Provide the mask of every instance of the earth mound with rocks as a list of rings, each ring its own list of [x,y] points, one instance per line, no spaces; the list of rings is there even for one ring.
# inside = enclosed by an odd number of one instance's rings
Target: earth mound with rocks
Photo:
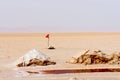
[[[79,55],[75,56],[72,57],[71,60],[68,61],[68,63],[76,64],[77,63],[88,65],[93,64],[120,64],[120,52],[115,52],[111,54],[109,54],[109,55],[105,53],[100,50],[91,51],[89,50],[85,50],[81,51]]]

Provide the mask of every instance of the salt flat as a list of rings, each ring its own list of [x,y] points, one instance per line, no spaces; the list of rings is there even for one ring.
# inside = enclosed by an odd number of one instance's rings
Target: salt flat
[[[120,73],[118,72],[110,73],[112,72],[102,73],[84,73],[58,74],[49,74],[51,75],[45,74],[33,74],[23,76],[22,71],[20,74],[19,71],[34,70],[39,71],[37,70],[50,69],[62,69],[67,68],[65,69],[71,68],[69,69],[76,68],[90,68],[97,67],[95,68],[102,67],[119,67],[119,65],[114,65],[116,66],[110,65],[103,65],[85,66],[78,64],[69,64],[65,62],[70,59],[73,55],[77,54],[81,50],[87,49],[94,50],[100,49],[101,50],[104,52],[108,53],[112,53],[116,51],[119,51],[120,53],[120,33],[71,33],[67,34],[63,33],[59,34],[58,33],[50,34],[50,45],[54,46],[57,49],[53,50],[48,50],[47,47],[47,40],[45,37],[46,34],[44,33],[39,33],[31,34],[33,33],[27,34],[23,33],[21,34],[0,34],[0,68],[1,66],[0,72],[0,76],[1,80],[5,79],[6,80],[14,80],[15,77],[16,79],[21,80],[63,80],[70,80],[68,79],[72,77],[76,77],[80,80],[103,80],[119,80],[120,78]],[[7,64],[11,64],[12,63],[20,57],[22,56],[30,50],[33,50],[31,49],[36,49],[51,57],[52,60],[56,61],[57,64],[55,65],[44,66],[36,67],[20,68],[16,68],[15,65],[10,66]]]

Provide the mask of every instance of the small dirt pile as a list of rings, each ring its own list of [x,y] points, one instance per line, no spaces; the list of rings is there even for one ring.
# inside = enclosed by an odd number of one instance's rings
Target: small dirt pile
[[[120,53],[118,52],[113,53],[109,55],[105,53],[100,50],[93,51],[87,50],[83,50],[85,51],[81,51],[80,54],[74,57],[71,57],[73,58],[69,61],[67,62],[70,63],[74,64],[78,63],[87,65],[94,64],[120,64]]]

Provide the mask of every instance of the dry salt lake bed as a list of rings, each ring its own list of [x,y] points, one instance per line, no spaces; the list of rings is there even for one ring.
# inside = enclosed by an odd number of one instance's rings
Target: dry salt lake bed
[[[110,54],[116,51],[120,52],[120,33],[75,33],[63,34],[65,33],[59,34],[50,34],[50,45],[54,46],[57,49],[53,50],[48,50],[47,47],[47,40],[45,37],[46,34],[35,34],[29,33],[31,34],[0,34],[0,68],[0,79],[3,80],[3,79],[6,80],[69,80],[75,78],[76,78],[79,80],[120,80],[120,72],[95,72],[71,73],[51,74],[46,74],[41,72],[41,70],[63,69],[80,69],[99,68],[119,68],[120,66],[120,65],[89,65],[85,66],[80,64],[72,64],[66,63],[72,56],[78,53],[79,53],[80,50],[87,49],[94,50],[99,49],[103,51],[103,52],[110,53]],[[55,65],[43,66],[32,67],[28,67],[18,68],[14,65],[12,63],[20,57],[22,56],[30,50],[33,50],[31,49],[36,49],[49,56],[52,60],[56,61],[57,64]]]

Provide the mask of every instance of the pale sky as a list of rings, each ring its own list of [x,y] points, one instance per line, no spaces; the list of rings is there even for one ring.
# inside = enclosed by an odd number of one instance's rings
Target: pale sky
[[[120,0],[0,0],[0,32],[120,32]]]

